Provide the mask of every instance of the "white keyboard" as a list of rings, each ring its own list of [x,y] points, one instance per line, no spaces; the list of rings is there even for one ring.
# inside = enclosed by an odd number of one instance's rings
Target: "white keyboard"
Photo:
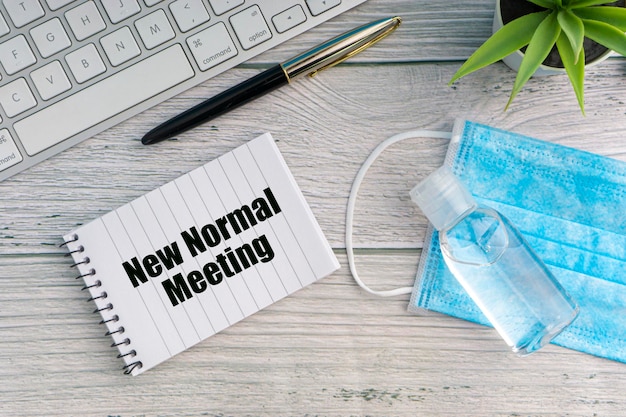
[[[0,0],[0,181],[5,179],[85,139],[228,69],[365,1],[356,0]],[[137,132],[138,138],[146,132]]]

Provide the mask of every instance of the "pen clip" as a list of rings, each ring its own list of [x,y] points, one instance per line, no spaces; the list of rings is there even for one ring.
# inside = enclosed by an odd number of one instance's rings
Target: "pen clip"
[[[336,59],[322,66],[307,74],[311,78],[315,76],[322,71],[335,66],[358,54],[368,48],[375,44],[389,35],[399,27],[401,23],[401,17],[393,17],[391,20],[393,24],[388,27],[382,32],[378,33],[373,37],[364,39],[363,43],[359,45],[355,48],[349,51],[344,55],[340,56]]]

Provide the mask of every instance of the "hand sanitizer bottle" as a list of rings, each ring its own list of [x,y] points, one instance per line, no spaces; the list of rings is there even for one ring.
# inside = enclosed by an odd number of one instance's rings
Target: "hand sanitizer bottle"
[[[493,209],[478,205],[470,193],[449,168],[443,167],[435,171],[411,191],[411,198],[421,209],[439,233],[440,246],[446,265],[513,351],[523,356],[534,352],[549,342],[575,319],[579,309],[544,264],[528,245],[518,230],[501,214]]]

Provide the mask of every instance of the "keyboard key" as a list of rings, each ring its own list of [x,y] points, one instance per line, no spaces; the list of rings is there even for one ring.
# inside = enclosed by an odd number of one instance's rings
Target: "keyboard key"
[[[67,34],[61,22],[58,18],[54,18],[30,30],[30,33],[33,40],[42,57],[46,58],[72,45]]]
[[[267,48],[278,44],[365,0],[69,0],[0,0],[0,181],[146,109],[237,64],[245,62]],[[334,7],[315,19],[308,9],[317,11]],[[5,132],[10,148],[2,147]]]
[[[5,0],[3,3],[11,19],[16,27],[21,27],[43,16],[44,16],[44,11],[38,0]]]
[[[205,71],[237,55],[238,51],[224,24],[221,22],[202,31],[187,39],[187,43],[200,69]]]
[[[127,18],[140,12],[141,10],[137,0],[102,0],[102,4],[104,7],[112,23],[117,23]]]
[[[210,17],[205,7],[200,0],[177,0],[169,6],[176,22],[182,32],[186,32],[193,28],[198,26],[203,23],[209,21]]]
[[[0,104],[8,117],[13,117],[35,106],[36,105],[36,101],[24,78],[20,78],[4,86],[0,87]]]
[[[124,27],[104,37],[100,41],[109,60],[114,67],[122,64],[137,56],[141,53],[139,48],[129,28],[128,27]]]
[[[243,4],[244,4],[244,0],[209,0],[209,2],[214,11],[216,15],[220,15],[225,13]]]
[[[1,44],[0,45],[0,61],[5,70],[8,75],[12,75],[25,68],[35,63],[36,59],[24,35],[19,35]]]
[[[278,33],[282,33],[287,31],[292,28],[306,21],[306,16],[304,11],[300,5],[296,5],[272,17],[272,21]]]
[[[94,34],[106,29],[106,25],[101,15],[93,1],[89,1],[77,7],[72,9],[65,13],[66,18],[77,40],[83,40]]]
[[[4,170],[22,161],[22,157],[10,133],[7,129],[2,129],[0,132],[0,171]]]
[[[0,14],[0,36],[3,36],[9,33],[10,30],[2,14]]]
[[[31,73],[31,78],[39,94],[43,100],[48,100],[70,89],[71,85],[69,80],[59,61],[54,61],[36,70]]]
[[[95,84],[24,119],[15,123],[14,128],[28,154],[33,155],[87,129],[192,77],[194,73],[180,45],[176,44]],[[160,68],[158,77],[148,77],[145,75],[153,72],[156,68]]]
[[[306,0],[307,5],[312,15],[316,16],[325,12],[328,10],[341,4],[341,0]]]
[[[175,34],[163,10],[159,10],[136,21],[135,25],[143,42],[147,49],[152,49],[175,37]]]
[[[51,10],[55,10],[59,9],[64,6],[71,3],[76,0],[46,0],[46,1],[48,5]]]
[[[234,30],[243,48],[247,50],[272,38],[271,32],[258,6],[255,5],[236,14],[231,16],[230,20]]]
[[[83,83],[105,72],[106,68],[94,44],[91,43],[67,55],[65,59],[73,75],[78,83]]]

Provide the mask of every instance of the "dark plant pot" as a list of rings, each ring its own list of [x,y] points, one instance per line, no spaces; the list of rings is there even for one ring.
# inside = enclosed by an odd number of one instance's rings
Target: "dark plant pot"
[[[526,0],[497,0],[493,26],[493,33],[505,24],[517,18],[530,13],[544,10],[546,10]],[[612,54],[611,50],[585,37],[583,45],[585,52],[585,62],[587,67],[595,65],[605,60]],[[546,59],[534,75],[537,76],[565,73],[561,59],[555,46]],[[517,71],[523,57],[523,49],[504,58],[503,62],[513,70]],[[621,7],[625,7],[626,0],[620,0],[609,4]]]

